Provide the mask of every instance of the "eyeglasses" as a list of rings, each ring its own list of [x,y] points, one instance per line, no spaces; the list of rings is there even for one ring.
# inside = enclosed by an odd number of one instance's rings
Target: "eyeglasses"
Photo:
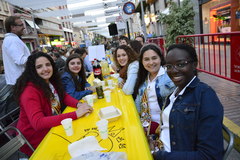
[[[167,64],[164,66],[168,69],[166,70],[169,71],[173,69],[174,68],[178,70],[182,69],[183,68],[190,63],[194,62],[192,61],[182,61],[184,62],[179,62],[175,64]]]
[[[25,24],[21,23],[23,24],[14,24],[14,26],[23,26]]]

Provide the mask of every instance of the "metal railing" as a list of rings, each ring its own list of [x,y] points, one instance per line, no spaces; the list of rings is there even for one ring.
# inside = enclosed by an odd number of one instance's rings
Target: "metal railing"
[[[196,50],[197,52],[199,62],[198,66],[198,70],[216,76],[232,81],[238,83],[240,83],[240,32],[230,32],[228,33],[203,34],[187,35],[182,35],[177,37],[176,39],[176,43],[184,43],[192,45]]]
[[[158,45],[161,49],[164,55],[165,53],[165,49],[164,44],[165,46],[165,41],[164,37],[159,37],[157,38],[150,38],[146,41],[149,43],[154,43]]]

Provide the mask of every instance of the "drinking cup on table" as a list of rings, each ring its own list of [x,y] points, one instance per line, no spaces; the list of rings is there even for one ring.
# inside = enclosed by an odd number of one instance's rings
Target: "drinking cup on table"
[[[111,79],[106,81],[108,82],[108,85],[111,89],[112,87],[113,89],[113,80]]]
[[[96,86],[96,90],[98,99],[100,99],[104,98],[103,90],[102,86],[98,86],[97,88]]]
[[[111,91],[110,90],[106,90],[105,92],[104,90],[104,94],[106,102],[111,102]]]
[[[87,102],[92,108],[93,106],[93,95],[89,95],[85,96]]]
[[[97,120],[96,124],[98,128],[100,135],[102,139],[107,139],[108,137],[108,121],[106,119],[102,119],[98,121]]]
[[[100,84],[103,88],[105,85],[105,81],[101,81]]]
[[[64,129],[67,136],[72,136],[73,134],[72,119],[73,118],[67,118],[63,120],[62,119],[61,123]]]

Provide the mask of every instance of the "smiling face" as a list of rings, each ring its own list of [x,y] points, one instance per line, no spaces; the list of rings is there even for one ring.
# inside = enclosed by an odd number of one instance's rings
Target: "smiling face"
[[[142,63],[145,69],[153,76],[155,75],[155,76],[157,75],[161,65],[161,60],[158,54],[154,51],[150,49],[150,50],[145,51],[143,55]]]
[[[78,75],[78,74],[81,70],[82,66],[80,58],[75,58],[71,60],[70,60],[68,64],[68,67],[70,71],[76,75]]]
[[[53,73],[53,68],[50,61],[45,57],[40,57],[36,59],[35,66],[36,71],[39,76],[40,77],[46,81],[48,83],[49,83],[49,79],[52,77]]]
[[[126,65],[127,65],[129,59],[127,54],[125,50],[123,49],[118,49],[116,53],[117,55],[117,60],[121,67],[122,65],[122,67]]]
[[[182,90],[192,79],[195,75],[196,66],[197,66],[196,62],[192,62],[192,60],[190,56],[189,57],[189,53],[182,49],[181,49],[176,48],[169,51],[166,57],[166,66],[170,65],[175,67],[171,67],[171,69],[167,69],[167,72],[169,76],[176,86],[179,87],[179,90]]]

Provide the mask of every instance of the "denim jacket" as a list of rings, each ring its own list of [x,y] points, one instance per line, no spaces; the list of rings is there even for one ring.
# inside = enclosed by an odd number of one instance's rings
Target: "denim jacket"
[[[161,160],[204,160],[208,159],[215,160],[222,160],[223,154],[223,140],[222,129],[223,111],[223,107],[218,98],[215,92],[212,88],[207,85],[203,83],[197,78],[195,78],[186,89],[183,95],[179,95],[175,101],[171,110],[169,118],[171,152],[162,151],[156,152],[156,159]],[[169,98],[168,96],[165,106],[168,106],[169,102]]]
[[[134,88],[136,81],[139,68],[139,62],[137,61],[133,61],[135,62],[130,63],[127,70],[127,79],[122,88],[122,90],[126,95],[130,95],[133,94]],[[123,79],[119,77],[119,83],[123,81]]]
[[[85,96],[92,93],[92,91],[91,90],[77,91],[76,90],[75,84],[72,77],[68,72],[64,72],[62,75],[62,77],[61,77],[64,88],[66,92],[67,93],[73,97],[79,100],[83,98]],[[90,84],[87,82],[86,81],[85,87],[90,87]],[[80,83],[82,79],[81,77],[80,77],[79,78]]]
[[[175,87],[174,83],[173,83],[169,77],[166,72],[164,74],[158,77],[157,77],[155,85],[155,89],[158,101],[159,106],[162,107],[164,103],[167,96],[174,91]],[[138,112],[141,113],[141,105],[140,107],[142,97],[145,89],[146,89],[147,85],[147,83],[146,81],[139,87],[137,96],[135,100],[135,102]]]

